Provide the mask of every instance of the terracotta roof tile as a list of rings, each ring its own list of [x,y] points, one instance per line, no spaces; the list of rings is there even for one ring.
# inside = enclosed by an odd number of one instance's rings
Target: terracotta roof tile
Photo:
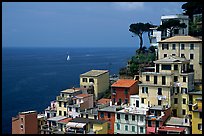
[[[63,119],[57,122],[67,123],[71,120],[73,119],[71,118],[67,118]]]
[[[118,80],[114,83],[110,86],[112,87],[130,87],[138,81],[136,79],[136,81],[132,79],[120,79]]]
[[[84,97],[82,98],[87,97],[93,94],[78,94],[80,95],[76,95],[76,97]]]
[[[96,103],[101,104],[106,104],[110,102],[112,100],[110,99],[103,98],[97,101],[99,102]]]

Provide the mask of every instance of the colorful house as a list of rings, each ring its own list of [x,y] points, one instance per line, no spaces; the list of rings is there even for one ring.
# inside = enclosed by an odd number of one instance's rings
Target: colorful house
[[[108,134],[114,134],[114,129],[115,117],[115,113],[117,109],[121,109],[120,106],[111,105],[111,106],[106,107],[98,110],[98,118],[99,120],[108,121]]]
[[[149,108],[149,111],[147,111],[146,120],[146,134],[157,134],[158,132],[158,128],[164,125],[165,121],[170,117],[171,113],[171,108],[163,106],[153,106]]]
[[[130,103],[130,95],[137,94],[139,93],[138,88],[138,81],[136,80],[137,81],[130,79],[120,79],[118,80],[114,83],[111,85],[111,89],[112,93],[111,97],[113,104],[117,103],[117,105],[126,104]]]

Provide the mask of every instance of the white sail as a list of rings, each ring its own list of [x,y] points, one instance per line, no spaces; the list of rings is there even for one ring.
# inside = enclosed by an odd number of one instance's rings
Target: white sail
[[[70,56],[68,54],[67,59],[68,60],[70,60]]]

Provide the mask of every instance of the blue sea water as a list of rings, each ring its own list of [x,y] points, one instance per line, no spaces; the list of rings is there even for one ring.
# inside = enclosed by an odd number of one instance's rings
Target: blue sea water
[[[37,110],[37,112],[42,112],[50,103],[50,101],[54,100],[61,90],[73,87],[79,87],[79,76],[83,73],[93,69],[109,70],[110,74],[118,74],[120,68],[126,65],[128,59],[135,54],[135,48],[2,48],[2,134],[11,134],[11,123],[12,117],[16,116],[18,112],[30,110]],[[67,61],[67,52],[71,58]]]

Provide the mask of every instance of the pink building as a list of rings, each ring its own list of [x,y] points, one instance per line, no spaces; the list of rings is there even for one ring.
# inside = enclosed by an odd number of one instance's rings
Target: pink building
[[[163,126],[165,121],[170,117],[171,113],[171,109],[168,107],[157,106],[153,106],[149,108],[149,111],[147,111],[146,120],[146,133],[149,134],[157,134],[158,132],[159,127]]]
[[[12,117],[12,134],[38,134],[38,127],[37,112],[35,111],[28,111],[26,112],[20,112],[16,117]]]

